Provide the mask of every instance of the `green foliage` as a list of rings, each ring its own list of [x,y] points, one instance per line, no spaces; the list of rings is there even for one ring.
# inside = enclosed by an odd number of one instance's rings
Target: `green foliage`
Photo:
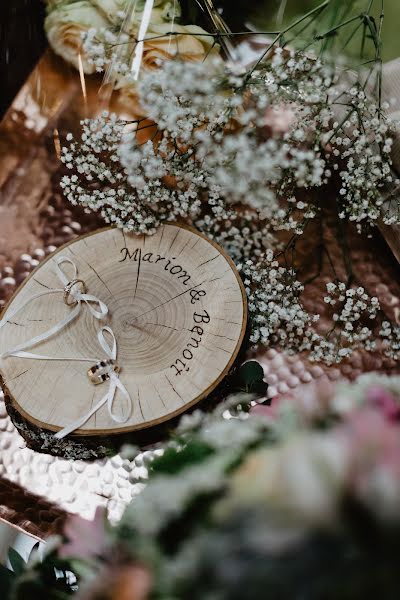
[[[213,582],[212,597],[233,600],[257,600],[264,598],[275,600],[290,600],[302,598],[308,600],[363,600],[374,598],[393,600],[399,597],[399,580],[396,567],[396,558],[398,551],[398,540],[392,547],[389,536],[375,541],[371,539],[363,543],[357,542],[348,530],[339,534],[316,532],[299,539],[298,543],[283,551],[270,551],[259,542],[263,539],[268,539],[270,532],[263,515],[252,513],[238,516],[221,529],[209,532],[197,549],[197,564],[191,573],[192,577],[179,580],[180,587],[177,597],[201,600],[210,596],[210,582]]]
[[[77,591],[77,582],[72,563],[59,559],[55,552],[49,553],[43,561],[44,562],[36,561],[32,564],[26,563],[24,561],[15,550],[10,549],[9,554],[9,560],[15,572],[11,573],[11,577],[9,591],[10,595],[9,598],[5,597],[4,600],[53,600],[66,600]],[[1,600],[4,596],[0,595]],[[34,552],[36,547],[31,551]]]
[[[261,398],[265,397],[268,389],[268,384],[264,380],[264,372],[261,364],[257,361],[252,360],[243,364],[239,370],[238,374],[239,390],[250,394],[254,394]]]
[[[26,564],[24,560],[20,555],[14,548],[10,548],[9,551],[8,556],[13,572],[17,575],[15,576],[20,576],[23,572],[25,568]]]
[[[399,8],[399,0],[339,0],[330,0],[328,10],[318,18],[315,24],[315,33],[320,33],[330,29],[337,23],[343,22],[356,13],[368,12],[377,25],[377,30],[383,5],[385,19],[382,30],[382,39],[383,43],[382,56],[384,62],[399,57],[398,30],[399,18],[398,14]],[[250,22],[260,30],[273,30],[290,24],[297,16],[314,9],[320,4],[321,0],[254,0],[243,6],[243,22]],[[359,54],[360,46],[357,35],[344,48],[345,52],[353,56]],[[343,29],[343,46],[359,24],[354,22]],[[225,12],[228,22],[230,18],[229,6],[225,7]],[[223,0],[219,0],[219,4],[228,5]],[[282,14],[281,7],[285,8]]]
[[[163,455],[153,460],[149,467],[149,472],[153,474],[164,474],[173,475],[178,473],[188,466],[201,463],[213,453],[212,449],[199,441],[192,441],[186,445],[177,449],[169,447],[163,454]]]
[[[263,367],[256,361],[248,361],[240,368],[239,375],[244,384],[250,386],[256,382],[262,380],[264,376]]]
[[[253,401],[258,401],[265,403],[268,388],[268,384],[264,380],[264,373],[263,368],[259,362],[255,360],[251,360],[244,363],[227,378],[225,382],[225,386],[223,391],[225,396],[232,398],[232,404],[231,408],[237,411],[244,412],[249,412]],[[237,401],[235,406],[235,397]]]
[[[2,565],[0,565],[0,596],[2,600],[9,600],[11,597],[11,591],[13,583],[16,579],[16,575],[11,571]]]

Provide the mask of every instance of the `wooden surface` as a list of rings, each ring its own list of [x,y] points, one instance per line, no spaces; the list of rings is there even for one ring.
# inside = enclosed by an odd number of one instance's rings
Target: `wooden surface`
[[[72,259],[78,267],[78,277],[85,281],[88,292],[105,301],[110,311],[108,322],[114,331],[118,344],[118,364],[121,369],[121,380],[129,392],[133,403],[132,417],[122,426],[113,422],[105,406],[76,433],[84,435],[110,434],[146,428],[160,423],[180,413],[209,394],[228,371],[237,355],[244,337],[247,319],[246,296],[239,276],[232,262],[221,249],[194,230],[181,226],[169,224],[161,227],[153,237],[129,235],[115,229],[109,229],[78,239],[55,253],[37,269],[16,294],[5,312],[5,317],[45,288],[60,288],[60,282],[55,273],[55,259],[62,256]],[[42,361],[9,357],[0,360],[0,371],[7,390],[17,409],[26,419],[46,429],[58,430],[88,412],[106,394],[108,383],[95,386],[88,380],[87,371],[93,364],[68,361],[68,357],[107,359],[96,338],[100,325],[83,303],[80,316],[62,332],[35,348],[35,353],[58,357],[66,357],[65,361]],[[38,335],[66,316],[70,310],[63,302],[63,294],[46,296],[31,303],[0,330],[0,354]],[[121,415],[128,410],[126,398],[117,394],[115,412]],[[71,270],[70,266],[66,264],[63,271]]]

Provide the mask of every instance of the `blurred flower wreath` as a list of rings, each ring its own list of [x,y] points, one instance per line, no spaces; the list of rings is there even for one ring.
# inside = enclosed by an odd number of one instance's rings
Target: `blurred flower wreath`
[[[168,443],[147,452],[144,457],[149,475],[146,487],[133,501],[117,525],[110,527],[100,509],[92,523],[72,516],[67,523],[63,537],[49,542],[45,557],[41,561],[34,555],[11,580],[12,599],[33,598],[43,594],[50,600],[61,600],[72,595],[85,600],[212,598],[258,600],[267,589],[270,598],[361,599],[379,592],[384,599],[397,597],[399,589],[397,559],[399,547],[400,499],[400,378],[372,375],[361,377],[357,383],[309,388],[299,396],[282,398],[270,407],[259,406],[248,413],[253,397],[242,393],[230,397],[212,413],[195,412],[185,417]],[[125,460],[133,460],[135,448],[126,447],[123,453]]]

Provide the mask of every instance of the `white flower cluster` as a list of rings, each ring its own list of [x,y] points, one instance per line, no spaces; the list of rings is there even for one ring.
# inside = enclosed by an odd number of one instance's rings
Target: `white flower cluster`
[[[400,359],[400,326],[392,324],[388,321],[384,321],[381,328],[380,335],[382,338],[382,343],[385,355],[390,358],[396,361]]]
[[[394,516],[398,519],[399,482],[397,453],[399,446],[398,423],[385,418],[379,401],[388,402],[393,407],[399,406],[400,378],[384,376],[374,373],[362,376],[356,383],[342,383],[331,388],[321,387],[303,389],[302,398],[280,399],[270,414],[252,414],[237,412],[235,418],[225,418],[225,411],[239,405],[242,398],[232,396],[211,412],[196,411],[182,418],[172,441],[164,442],[157,446],[159,452],[167,452],[172,449],[177,454],[191,446],[208,448],[209,455],[200,461],[191,462],[189,454],[186,465],[177,473],[153,475],[144,490],[127,509],[120,523],[125,533],[133,530],[142,534],[156,536],[163,532],[166,526],[187,510],[194,498],[206,498],[214,493],[219,494],[213,512],[213,519],[219,519],[236,508],[253,510],[257,501],[271,510],[284,510],[283,523],[287,523],[288,515],[296,515],[307,522],[326,523],[331,527],[335,503],[339,503],[342,494],[351,491],[363,502],[369,503],[371,492],[378,492],[379,503],[371,506],[377,516],[386,518],[393,513],[388,508],[395,507]],[[384,469],[379,480],[376,479],[377,469]],[[367,482],[380,484],[371,490]],[[301,401],[312,411],[304,412]],[[155,453],[150,458],[150,463],[160,455]],[[365,476],[361,479],[354,477],[354,473]],[[320,422],[327,424],[321,431]]]
[[[337,103],[341,108],[340,113],[345,113],[339,122],[335,120],[332,125],[331,130],[325,133],[323,138],[327,146],[332,146],[328,156],[333,162],[333,170],[339,173],[341,184],[338,203],[341,208],[340,217],[355,222],[360,230],[360,224],[366,221],[373,226],[381,217],[386,224],[398,223],[398,215],[392,214],[383,207],[384,199],[383,188],[396,186],[399,182],[392,176],[390,155],[392,148],[392,140],[389,136],[389,125],[383,117],[382,111],[376,103],[369,100],[361,86],[353,86],[344,96],[346,105],[343,109],[343,90],[333,89],[331,102],[334,111]],[[389,108],[386,104],[381,109]]]
[[[331,395],[330,402],[324,406],[326,411],[327,407],[333,413],[344,418],[352,412],[361,408],[367,404],[370,406],[389,409],[387,413],[389,415],[394,406],[389,403],[386,407],[384,402],[376,402],[381,396],[382,391],[394,400],[400,399],[400,376],[388,375],[373,372],[360,375],[355,382],[341,381],[330,389],[329,395]],[[318,398],[318,390],[315,390],[315,397]],[[387,401],[387,397],[382,399]],[[320,408],[322,403],[320,400]]]
[[[307,351],[313,359],[332,364],[348,358],[356,347],[362,346],[369,351],[376,347],[368,322],[377,315],[380,303],[361,288],[348,290],[344,284],[329,283],[326,302],[335,307],[332,330],[322,334],[313,327],[319,316],[309,315],[300,300],[303,287],[290,267],[281,267],[272,254],[280,248],[275,232],[283,228],[301,236],[311,218],[322,214],[324,204],[316,190],[332,181],[332,189],[339,180],[338,203],[340,217],[361,223],[375,224],[379,216],[385,218],[380,191],[392,181],[389,155],[391,143],[382,113],[357,86],[343,89],[332,71],[317,60],[297,54],[285,54],[277,49],[269,63],[264,63],[252,72],[239,73],[231,70],[218,59],[202,62],[167,61],[162,69],[143,73],[138,85],[141,106],[148,118],[130,124],[106,113],[96,120],[84,120],[80,143],[68,138],[71,143],[63,152],[62,160],[73,174],[63,176],[62,185],[69,200],[89,210],[98,211],[106,221],[126,230],[142,233],[153,233],[162,221],[184,220],[194,225],[224,247],[241,267],[250,300],[250,312],[253,318],[252,344],[279,345],[290,352]],[[397,357],[398,330],[383,328],[386,352]]]
[[[301,303],[301,297],[304,287],[297,279],[294,270],[280,266],[270,249],[257,264],[249,261],[239,267],[243,277],[249,301],[249,310],[252,323],[251,341],[255,344],[279,346],[289,353],[308,351],[311,360],[324,362],[329,365],[339,363],[350,356],[356,348],[363,348],[368,351],[373,351],[376,347],[376,342],[373,338],[373,331],[364,323],[376,319],[380,306],[377,298],[369,296],[362,287],[348,289],[344,283],[328,283],[325,302],[336,308],[332,318],[332,329],[324,334],[317,331],[315,325],[319,319],[318,315],[310,315]]]
[[[178,60],[166,62],[160,70],[141,78],[138,89],[142,105],[147,117],[157,123],[159,129],[178,142],[183,143],[193,142],[193,135],[198,134],[200,129],[205,129],[212,134],[221,134],[228,123],[233,106],[241,106],[241,97],[236,97],[234,87],[229,87],[225,80],[226,73],[225,68],[218,58],[213,58],[205,64],[201,63],[188,64],[182,60]],[[227,95],[221,93],[225,88]]]
[[[310,345],[310,330],[312,322],[318,320],[318,316],[311,316],[305,309],[300,300],[300,295],[304,289],[303,285],[297,280],[293,270],[282,267],[274,257],[272,250],[268,250],[258,263],[251,261],[239,266],[244,282],[248,298],[248,306],[252,324],[251,340],[254,344],[271,345],[277,345],[283,347],[290,353],[303,350]]]
[[[112,63],[114,72],[123,75],[128,71],[128,65],[126,60],[121,61],[119,58],[121,51],[118,44],[123,44],[127,48],[130,42],[129,35],[122,31],[116,32],[108,28],[100,28],[91,27],[84,35],[82,41],[82,48],[89,64],[94,66],[96,72],[103,72],[107,66]],[[109,50],[107,53],[107,48],[115,48],[115,50]]]
[[[236,262],[259,256],[268,248],[278,246],[269,221],[261,221],[256,211],[247,209],[239,210],[228,209],[218,196],[214,198],[210,192],[199,202],[199,195],[202,183],[194,178],[189,187],[183,190],[172,185],[167,189],[164,183],[169,174],[164,169],[163,162],[150,143],[144,144],[140,157],[147,156],[147,163],[143,165],[143,170],[138,168],[135,176],[129,176],[120,162],[120,153],[124,151],[124,144],[131,145],[136,133],[131,134],[132,125],[120,120],[114,115],[105,113],[96,119],[81,121],[82,131],[80,142],[74,141],[71,133],[66,138],[71,144],[63,149],[61,160],[73,174],[64,174],[60,183],[67,198],[74,205],[79,204],[89,211],[99,212],[104,220],[128,231],[153,233],[162,220],[171,221],[181,217],[188,218],[202,231],[223,246]],[[129,167],[134,171],[135,152],[129,154]],[[181,160],[183,169],[187,154],[176,155],[176,163]],[[139,130],[142,126],[140,122],[134,125]]]
[[[215,216],[227,219],[229,206],[238,207],[247,206],[257,211],[261,219],[269,221],[274,229],[291,229],[300,235],[307,221],[316,216],[321,207],[316,194],[298,196],[302,189],[315,190],[339,175],[341,183],[338,200],[340,216],[357,222],[375,224],[380,215],[385,218],[381,190],[392,182],[389,153],[391,148],[387,125],[379,116],[379,109],[356,87],[340,92],[330,70],[318,61],[301,55],[284,56],[278,49],[270,62],[251,74],[234,75],[217,59],[192,64],[178,60],[168,60],[162,69],[144,73],[137,88],[143,112],[158,126],[157,134],[150,128],[147,142],[134,131],[124,137],[113,165],[132,193],[121,192],[124,209],[115,204],[100,206],[109,219],[128,229],[153,230],[161,220],[177,217],[195,220],[201,215],[201,207],[207,203]],[[132,198],[141,218],[137,222],[129,208],[127,198]],[[335,105],[345,106],[345,116],[337,123]],[[391,211],[390,222],[397,218],[398,211]],[[87,189],[83,193],[83,203],[87,206]],[[113,121],[112,125],[120,133],[120,126]],[[104,119],[104,127],[109,130],[110,124]],[[96,132],[101,124],[98,120],[95,126]]]
[[[337,363],[351,355],[355,348],[362,347],[368,351],[373,351],[376,347],[376,343],[373,338],[373,331],[363,323],[376,319],[380,306],[378,298],[369,296],[363,287],[353,288],[347,288],[346,284],[342,282],[337,284],[333,283],[327,283],[327,294],[324,299],[326,303],[334,307],[336,311],[332,317],[334,325],[327,335],[318,341],[315,339],[311,354],[313,360],[323,360],[329,364]]]
[[[362,85],[356,82],[351,86],[344,82],[326,66],[321,63],[297,54],[295,58],[285,59],[279,51],[268,71],[268,84],[276,93],[275,106],[279,95],[284,91],[288,105],[297,111],[297,118],[293,120],[293,126],[284,135],[285,141],[292,147],[299,143],[318,150],[323,158],[318,165],[322,172],[317,173],[316,180],[325,178],[324,183],[333,180],[338,174],[340,182],[338,197],[341,218],[356,222],[360,229],[362,222],[373,226],[380,217],[388,224],[399,222],[398,211],[389,211],[383,205],[383,188],[391,188],[400,182],[394,180],[391,170],[391,157],[392,140],[389,136],[389,126],[384,116],[385,104],[381,107],[368,97]],[[287,194],[289,180],[284,187]],[[289,221],[286,215],[286,228]],[[306,218],[313,217],[309,213]]]
[[[178,61],[169,62],[156,74],[143,77],[138,89],[144,111],[162,130],[164,138],[159,149],[155,144],[155,153],[162,155],[166,169],[182,189],[195,185],[190,189],[205,190],[214,198],[219,198],[226,205],[247,205],[259,211],[262,219],[267,219],[282,223],[287,215],[287,210],[280,207],[280,201],[289,193],[304,188],[318,187],[326,182],[326,169],[320,150],[305,145],[298,140],[294,143],[282,136],[267,135],[266,126],[269,111],[273,109],[281,92],[272,92],[268,90],[269,81],[264,73],[265,88],[246,83],[246,75],[237,76],[226,70],[218,59],[207,63],[189,65]],[[130,148],[125,146],[121,158],[129,173],[135,176],[138,170],[141,147],[134,146]],[[299,204],[308,217],[313,217],[316,211],[304,202]],[[165,153],[165,137],[173,146],[174,152]],[[297,227],[297,221],[291,219],[291,228]],[[130,164],[130,154],[134,154],[134,163]],[[270,69],[279,69],[274,61]],[[295,209],[299,210],[297,200]],[[291,213],[293,208],[289,202]]]
[[[259,216],[256,211],[247,209],[241,210],[238,209],[234,210],[230,209],[222,218],[214,213],[208,212],[195,221],[194,225],[211,239],[215,241],[224,248],[237,265],[245,261],[259,258],[269,249],[279,249],[282,245],[276,238],[272,230],[271,223],[266,220],[260,220]]]
[[[96,119],[88,119],[81,121],[82,133],[80,142],[73,141],[72,135],[68,134],[69,148],[63,148],[61,160],[69,170],[74,171],[73,175],[63,175],[61,185],[68,200],[73,204],[80,204],[87,211],[98,211],[104,220],[128,231],[153,233],[162,219],[173,220],[183,214],[180,204],[172,204],[170,196],[162,191],[161,180],[159,180],[160,193],[151,195],[137,183],[136,187],[131,186],[126,173],[120,162],[119,154],[122,138],[130,138],[130,132],[126,133],[127,123],[120,120],[114,115],[105,113]],[[161,159],[153,154],[151,144],[145,144],[144,151],[148,158],[147,170],[153,174],[160,173],[160,178],[165,174]],[[159,205],[164,201],[164,206]]]

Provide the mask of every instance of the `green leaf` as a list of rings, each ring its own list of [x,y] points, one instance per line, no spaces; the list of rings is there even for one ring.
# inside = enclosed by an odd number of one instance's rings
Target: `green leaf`
[[[268,385],[264,380],[264,369],[258,361],[253,360],[247,362],[240,367],[237,378],[238,378],[238,385],[240,390],[255,395],[260,398],[263,398],[267,395]]]
[[[268,385],[266,382],[262,381],[258,381],[251,385],[251,390],[250,388],[251,393],[256,394],[259,398],[263,398],[266,397],[268,389]]]
[[[255,361],[250,361],[242,365],[239,371],[239,378],[245,385],[250,386],[258,382],[263,380],[264,376],[264,372],[262,367],[259,362]]]
[[[11,597],[11,590],[13,582],[16,578],[16,574],[11,571],[2,565],[0,563],[0,596],[2,600],[9,600]]]
[[[165,451],[163,455],[155,459],[149,466],[149,471],[152,473],[173,475],[178,473],[188,466],[201,463],[214,452],[206,445],[196,441],[192,441],[182,448],[176,449],[170,448]]]
[[[20,555],[14,548],[10,548],[8,554],[8,558],[10,562],[12,569],[16,576],[19,576],[24,572],[26,564],[24,560]]]

